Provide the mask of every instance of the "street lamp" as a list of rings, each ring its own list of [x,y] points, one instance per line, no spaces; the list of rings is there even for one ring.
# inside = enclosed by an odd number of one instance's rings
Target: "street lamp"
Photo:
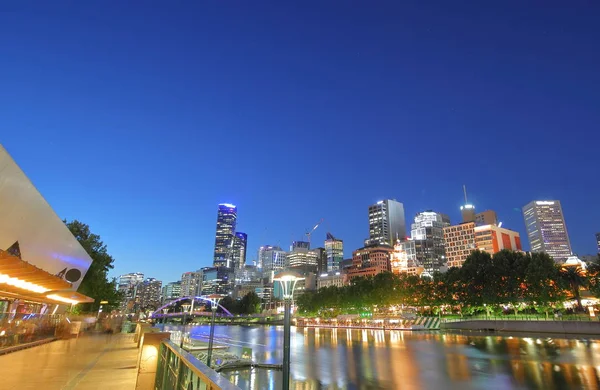
[[[212,294],[206,297],[206,298],[211,304],[212,315],[210,331],[208,351],[207,354],[207,366],[210,367],[211,363],[213,344],[214,335],[215,317],[219,302],[224,296],[217,294]]]
[[[279,282],[282,290],[282,294],[284,302],[284,345],[283,368],[283,390],[289,390],[290,374],[290,331],[291,303],[293,298],[293,294],[297,281],[305,279],[299,274],[292,271],[285,271],[277,274],[272,280]]]
[[[162,311],[164,316],[163,317],[163,324],[166,324],[167,316],[167,314],[169,310],[168,308],[166,308],[162,309]]]
[[[183,325],[185,328],[186,319],[188,310],[190,309],[191,305],[188,303],[184,304],[182,304],[181,307],[182,307],[184,311],[183,321]]]

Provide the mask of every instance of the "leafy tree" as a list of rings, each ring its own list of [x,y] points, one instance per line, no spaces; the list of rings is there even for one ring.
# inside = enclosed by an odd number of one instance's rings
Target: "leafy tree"
[[[241,300],[240,305],[241,312],[245,314],[252,314],[260,312],[261,306],[261,298],[254,292],[250,292],[244,296]]]
[[[573,295],[577,302],[577,306],[580,311],[583,311],[583,307],[581,303],[580,288],[585,286],[587,281],[585,275],[580,267],[564,267],[560,272],[561,277],[564,282],[568,285]]]
[[[104,300],[110,302],[104,307],[113,308],[118,306],[122,299],[122,295],[117,290],[117,284],[115,279],[109,280],[108,275],[109,270],[113,268],[114,258],[108,254],[106,245],[101,240],[99,235],[91,233],[89,226],[77,220],[74,220],[70,222],[64,221],[71,232],[92,259],[92,263],[84,277],[79,287],[78,291],[83,294],[95,299],[95,302],[82,305],[82,311],[98,311],[100,302]]]

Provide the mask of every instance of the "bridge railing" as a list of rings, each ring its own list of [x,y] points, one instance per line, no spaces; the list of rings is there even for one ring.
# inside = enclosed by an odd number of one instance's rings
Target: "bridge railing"
[[[156,376],[155,390],[185,390],[189,389],[200,390],[240,390],[240,388],[234,385],[188,352],[182,349],[169,340],[164,340],[160,346]]]

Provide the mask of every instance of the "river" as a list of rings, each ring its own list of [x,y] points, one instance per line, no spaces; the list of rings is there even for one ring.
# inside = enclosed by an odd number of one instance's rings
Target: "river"
[[[519,335],[468,333],[296,328],[292,328],[291,355],[292,389],[303,390],[330,389],[569,389],[575,388],[600,389],[600,340],[582,337],[567,338],[553,335]],[[276,326],[215,326],[215,344],[231,346],[230,351],[240,355],[243,347],[252,348],[253,360],[268,363],[281,363],[283,346],[283,328]],[[281,371],[255,369],[240,371],[221,373],[242,389],[280,389]],[[208,340],[209,326],[196,326],[190,330],[193,338]]]

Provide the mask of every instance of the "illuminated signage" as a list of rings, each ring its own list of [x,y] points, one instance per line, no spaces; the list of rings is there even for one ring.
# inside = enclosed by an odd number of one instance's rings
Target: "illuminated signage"
[[[553,201],[536,201],[536,204],[539,205],[553,205],[556,203]]]

